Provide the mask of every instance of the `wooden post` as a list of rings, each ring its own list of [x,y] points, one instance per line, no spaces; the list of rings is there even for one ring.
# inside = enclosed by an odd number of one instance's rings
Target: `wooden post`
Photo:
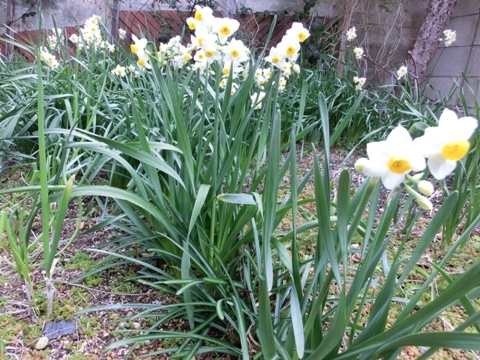
[[[110,31],[113,38],[118,41],[118,37],[119,19],[120,8],[119,4],[119,0],[113,0],[111,10],[112,18],[111,27],[111,31]]]
[[[16,0],[7,0],[6,7],[6,33],[7,37],[9,37],[13,38],[14,34],[13,30],[11,27],[13,26],[14,12],[15,5],[14,2]],[[7,42],[5,50],[6,54],[5,54],[8,58],[13,52],[13,44]]]
[[[236,5],[235,0],[227,0],[227,12],[226,16],[232,17],[236,12]]]

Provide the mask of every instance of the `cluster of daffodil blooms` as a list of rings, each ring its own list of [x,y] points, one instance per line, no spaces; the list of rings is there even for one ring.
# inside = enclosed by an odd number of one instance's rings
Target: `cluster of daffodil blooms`
[[[39,59],[44,62],[52,69],[56,69],[59,67],[59,63],[56,59],[54,55],[49,52],[45,47],[40,47],[39,55]]]
[[[250,50],[241,40],[235,39],[234,34],[239,29],[240,23],[236,20],[228,18],[216,18],[209,7],[196,6],[194,16],[187,19],[187,26],[195,32],[191,37],[191,43],[186,46],[182,44],[179,36],[174,37],[167,43],[161,43],[157,50],[153,51],[146,38],[142,38],[132,35],[131,51],[136,57],[136,65],[125,66],[118,64],[111,70],[112,74],[122,77],[131,74],[136,77],[141,76],[142,71],[152,69],[151,61],[154,61],[161,65],[169,65],[178,69],[184,67],[203,73],[207,71],[214,73],[211,67],[214,63],[220,65],[222,78],[219,82],[220,88],[225,88],[230,73],[233,81],[229,90],[233,93],[239,88],[240,74],[247,75],[250,67]],[[255,71],[255,82],[260,90],[252,96],[252,106],[260,108],[262,99],[265,95],[262,91],[271,78],[274,67],[281,71],[277,84],[271,84],[277,87],[279,91],[283,91],[292,72],[300,73],[300,68],[296,61],[299,55],[300,46],[310,35],[309,31],[300,23],[293,23],[292,27],[288,30],[278,45],[271,48],[268,55],[264,58],[265,66]],[[115,45],[103,40],[100,24],[100,16],[94,15],[86,21],[79,35],[74,34],[69,37],[69,41],[81,49],[85,48],[106,49],[110,52],[115,52]],[[42,48],[39,57],[52,68],[57,68],[59,64],[54,55]],[[48,38],[49,48],[55,51],[58,43],[64,42],[61,29],[55,29],[54,34]],[[125,30],[119,28],[118,33],[120,39],[124,39],[126,35]]]
[[[94,15],[87,19],[84,25],[80,30],[80,36],[76,34],[71,35],[68,40],[79,49],[90,49],[90,47],[94,47],[96,49],[105,49],[112,54],[115,50],[115,45],[103,40],[102,32],[100,28],[100,23],[101,17]],[[50,68],[55,69],[59,68],[59,62],[56,60],[55,55],[50,52],[51,51],[55,53],[59,45],[64,43],[65,39],[63,35],[63,29],[59,28],[52,29],[53,35],[47,36],[48,49],[44,47],[40,48],[39,56],[40,60],[44,61]]]
[[[455,170],[458,161],[466,156],[470,148],[469,140],[478,125],[477,119],[470,117],[458,118],[455,112],[445,108],[439,119],[438,126],[426,128],[424,135],[413,140],[408,131],[400,125],[394,129],[384,141],[374,142],[367,144],[368,159],[362,158],[357,161],[355,168],[366,175],[381,179],[385,188],[392,190],[402,185],[414,196],[417,202],[422,208],[432,210],[432,205],[430,201],[406,184],[405,180],[416,185],[420,193],[427,196],[433,194],[433,185],[427,181],[421,179],[424,175],[409,176],[410,172],[421,172],[428,166],[429,172],[434,178],[441,180]]]
[[[399,80],[405,76],[408,72],[408,70],[406,66],[402,66],[397,70],[396,75],[398,80]]]
[[[73,34],[68,39],[80,49],[86,48],[90,48],[91,46],[95,46],[95,48],[103,49],[107,49],[112,54],[115,50],[115,45],[103,40],[102,33],[100,29],[100,23],[101,17],[94,15],[87,19],[83,27],[84,28],[80,28],[81,36]]]
[[[53,35],[48,35],[47,39],[48,49],[45,47],[40,47],[39,52],[39,59],[44,62],[52,69],[57,69],[60,65],[54,54],[49,51],[54,51],[57,49],[58,45],[64,42],[64,38],[62,29],[54,28],[52,29]]]
[[[134,35],[132,35],[133,42],[130,47],[132,52],[136,55],[138,68],[142,70],[151,68],[150,61],[158,61],[160,65],[168,64],[178,69],[186,66],[201,73],[211,70],[212,64],[219,64],[221,68],[222,78],[219,83],[220,88],[225,88],[230,74],[233,80],[230,92],[235,92],[238,87],[239,75],[247,73],[249,69],[250,49],[241,41],[234,37],[235,32],[239,29],[240,23],[236,20],[228,18],[216,18],[210,8],[196,5],[194,16],[187,19],[187,26],[195,32],[191,37],[191,43],[186,46],[182,44],[179,36],[174,37],[167,43],[161,43],[155,54],[147,48],[148,42],[145,38],[139,39]],[[300,43],[306,40],[310,35],[308,30],[300,23],[294,23],[276,47],[271,48],[269,54],[264,60],[269,65],[255,71],[255,82],[261,91],[271,78],[273,67],[280,69],[282,73],[276,85],[281,92],[285,88],[288,78],[293,71],[298,73],[300,68],[296,61],[299,55]],[[260,91],[252,96],[255,108],[260,108],[264,94]],[[118,75],[124,75],[120,68]]]
[[[356,85],[355,88],[357,91],[361,90],[364,84],[365,84],[366,78],[364,77],[359,77],[355,76],[353,77],[353,81]]]
[[[355,85],[355,90],[360,91],[365,83],[366,82],[366,78],[365,77],[354,76],[353,81]],[[355,27],[351,27],[345,34],[347,41],[352,42],[357,36]],[[360,60],[363,58],[364,52],[363,48],[356,46],[358,47],[353,47],[353,51],[356,60]]]
[[[453,31],[449,29],[448,29],[443,32],[444,36],[445,34],[445,40],[444,38],[445,44],[445,46],[448,47],[454,42],[456,41],[456,31]]]

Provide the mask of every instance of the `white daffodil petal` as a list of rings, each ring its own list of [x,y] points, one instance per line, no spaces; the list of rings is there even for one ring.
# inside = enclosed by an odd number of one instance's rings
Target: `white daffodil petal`
[[[389,154],[388,148],[385,141],[381,141],[379,142],[368,143],[367,146],[367,154],[369,158],[369,159],[380,158],[388,159],[390,156],[390,152]]]
[[[364,164],[363,171],[363,173],[368,176],[377,177],[382,177],[383,174],[388,171],[388,169],[384,161],[382,162],[377,162],[369,160]]]
[[[458,118],[455,112],[447,108],[448,109],[444,109],[439,119],[439,126],[446,126],[456,122]]]
[[[411,154],[408,158],[408,161],[411,166],[411,170],[416,172],[424,170],[426,166],[425,158],[419,152]]]
[[[434,137],[425,135],[414,140],[414,145],[422,155],[428,158],[433,155],[440,153],[444,145],[444,142],[441,137]]]
[[[409,133],[406,129],[399,125],[389,134],[386,140],[388,142],[403,143],[407,143],[412,141],[411,135]]]
[[[471,137],[478,125],[478,121],[474,118],[470,117],[463,117],[458,120],[458,122],[456,126],[456,131],[459,138],[463,140],[467,140]]]
[[[386,188],[390,190],[393,189],[402,183],[405,179],[405,175],[401,175],[390,172],[388,172],[383,176],[382,177],[382,182],[385,187]]]
[[[447,160],[442,156],[437,154],[432,156],[428,160],[428,166],[431,173],[436,179],[441,180],[443,179],[453,171],[455,170],[456,165],[456,161]]]

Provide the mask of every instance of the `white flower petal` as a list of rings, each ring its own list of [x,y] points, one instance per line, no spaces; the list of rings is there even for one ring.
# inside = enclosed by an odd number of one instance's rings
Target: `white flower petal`
[[[388,161],[390,154],[387,143],[384,141],[379,142],[368,143],[367,146],[367,154],[370,160],[371,159],[384,159]]]
[[[428,160],[428,167],[431,173],[436,179],[441,180],[443,179],[453,171],[455,170],[456,165],[456,161],[446,160],[442,155],[438,154],[431,156]]]
[[[390,143],[391,142],[403,144],[404,143],[410,143],[412,140],[411,136],[407,130],[403,127],[399,125],[389,134],[386,140],[386,141]]]
[[[441,136],[433,137],[435,136],[430,136],[426,134],[426,135],[416,138],[413,142],[413,144],[424,157],[429,157],[435,154],[441,153],[443,147],[445,143]]]
[[[388,173],[388,168],[385,161],[376,161],[368,160],[368,161],[364,163],[363,169],[363,173],[368,176],[377,177],[382,177],[387,171]]]
[[[424,170],[426,166],[425,158],[418,153],[410,156],[409,155],[408,161],[411,166],[411,170],[416,172]]]
[[[383,177],[382,175],[382,182],[385,188],[389,189],[389,190],[393,189],[399,185],[405,180],[405,176],[403,175],[396,174],[391,172],[387,172]]]
[[[458,136],[458,140],[467,140],[471,137],[478,125],[478,123],[477,119],[470,117],[463,117],[458,120],[455,130],[455,135]]]
[[[458,118],[455,112],[447,108],[448,109],[444,109],[439,119],[439,125],[440,127],[447,126],[451,126],[457,122]]]

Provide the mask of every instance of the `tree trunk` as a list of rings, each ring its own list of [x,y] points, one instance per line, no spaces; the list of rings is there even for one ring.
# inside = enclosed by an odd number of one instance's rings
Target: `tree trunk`
[[[343,76],[344,68],[343,62],[345,58],[347,47],[347,42],[345,34],[350,27],[353,15],[355,10],[357,6],[357,0],[346,0],[344,4],[344,10],[342,22],[340,29],[341,33],[340,50],[339,55],[339,59],[337,67],[337,70],[340,76]]]
[[[428,8],[425,17],[418,33],[413,47],[411,51],[411,56],[406,63],[409,71],[417,80],[420,83],[425,80],[427,70],[436,51],[439,43],[439,39],[443,37],[443,31],[445,30],[457,1],[458,0],[430,0]]]

